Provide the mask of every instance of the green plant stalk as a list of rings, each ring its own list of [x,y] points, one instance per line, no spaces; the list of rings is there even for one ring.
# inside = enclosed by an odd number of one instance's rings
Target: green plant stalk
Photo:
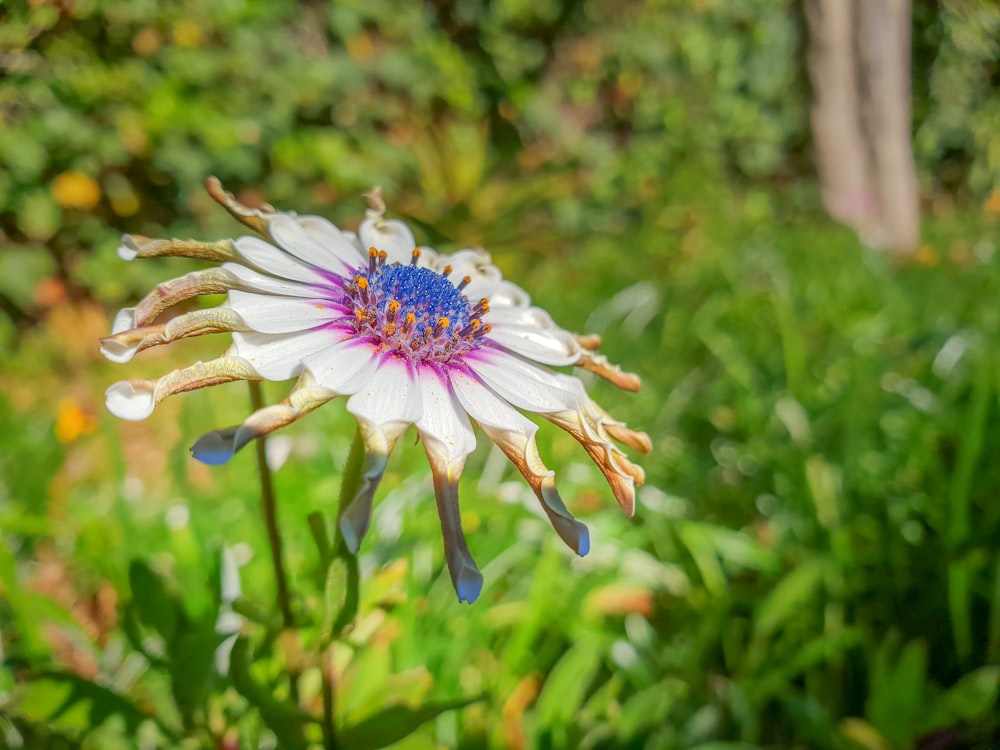
[[[261,501],[276,586],[276,599],[283,626],[286,630],[294,628],[294,620],[291,608],[288,582],[283,561],[283,544],[277,520],[277,505],[272,476],[266,457],[266,437],[261,437],[255,441],[255,451],[261,486]],[[249,384],[251,405],[253,412],[263,408],[263,396],[260,382],[251,380]],[[298,699],[298,673],[290,673],[290,696],[296,703]]]
[[[948,539],[951,553],[954,557],[967,541],[971,528],[970,519],[971,491],[973,476],[982,452],[992,389],[992,359],[987,352],[981,352],[972,387],[972,396],[963,431],[964,439],[960,445],[950,493]],[[972,655],[971,599],[971,571],[968,561],[962,557],[952,558],[948,566],[948,603],[957,655],[963,663]]]
[[[345,595],[332,625],[328,641],[321,641],[320,661],[321,665],[323,714],[321,723],[325,749],[336,750],[340,747],[336,722],[336,688],[334,670],[334,654],[338,635],[353,622],[358,610],[360,585],[357,558],[347,548],[340,530],[340,516],[357,494],[362,479],[365,451],[363,437],[359,426],[355,433],[344,469],[335,524],[332,557],[327,555],[328,576],[335,562],[342,561],[347,570]],[[314,527],[313,534],[324,543],[319,545],[323,554],[326,534]],[[314,519],[311,525],[317,525]]]

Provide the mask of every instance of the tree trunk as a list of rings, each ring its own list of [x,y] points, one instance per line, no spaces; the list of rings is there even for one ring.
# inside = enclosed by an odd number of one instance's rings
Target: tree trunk
[[[811,119],[823,204],[832,217],[854,228],[865,243],[896,252],[913,251],[919,242],[919,214],[917,186],[911,139],[910,67],[911,11],[910,0],[805,0],[810,33],[809,68],[815,99]]]

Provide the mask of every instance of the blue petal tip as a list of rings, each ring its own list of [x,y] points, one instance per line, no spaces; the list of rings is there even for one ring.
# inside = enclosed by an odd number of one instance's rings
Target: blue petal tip
[[[584,525],[581,530],[577,545],[577,554],[582,557],[588,554],[590,550],[590,542],[589,531]]]
[[[481,592],[483,584],[483,577],[476,571],[471,571],[467,573],[463,573],[455,583],[455,587],[460,603],[467,603],[471,604],[477,600]]]
[[[202,436],[191,446],[190,450],[193,457],[197,460],[208,465],[221,465],[227,463],[234,455],[237,449],[235,438],[237,429],[236,427],[213,431]]]

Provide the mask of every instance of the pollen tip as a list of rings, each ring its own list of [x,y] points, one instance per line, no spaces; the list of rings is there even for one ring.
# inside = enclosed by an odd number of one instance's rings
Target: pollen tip
[[[369,248],[368,253],[369,257],[373,258],[378,256],[378,250],[373,246]]]
[[[446,317],[441,317],[437,322],[437,327],[444,329],[450,327],[450,320]]]

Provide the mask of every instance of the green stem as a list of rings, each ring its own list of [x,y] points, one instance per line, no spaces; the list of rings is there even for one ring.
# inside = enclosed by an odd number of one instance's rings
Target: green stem
[[[325,749],[334,750],[340,747],[336,727],[336,688],[334,670],[334,657],[337,637],[355,620],[359,602],[359,578],[357,557],[348,550],[340,531],[340,516],[355,497],[362,481],[365,451],[364,440],[359,427],[356,431],[343,472],[332,546],[327,568],[328,583],[327,588],[328,598],[330,591],[329,581],[340,580],[336,585],[343,594],[327,600],[330,608],[340,607],[335,616],[331,612],[327,615],[333,619],[330,629],[329,640],[321,645],[322,704],[323,708],[322,727]],[[314,528],[313,532],[323,555],[327,545],[325,531]]]
[[[266,459],[266,437],[261,437],[255,441],[256,459],[260,478],[262,507],[276,584],[276,598],[283,626],[286,630],[294,628],[294,620],[291,608],[288,582],[283,560],[283,544],[277,521],[277,504],[272,475]],[[249,385],[252,411],[256,411],[264,407],[260,381],[250,380]],[[290,695],[294,702],[298,700],[297,674],[290,674]]]
[[[341,611],[334,624],[334,633],[338,633],[353,621],[357,613],[359,601],[359,578],[357,557],[347,549],[340,530],[340,516],[355,497],[362,481],[365,452],[364,440],[359,427],[356,431],[349,453],[343,474],[336,525],[334,533],[334,556],[343,560],[347,567],[347,595]]]
[[[331,643],[322,655],[321,667],[322,683],[322,702],[323,708],[322,727],[324,742],[324,749],[329,750],[338,750],[339,746],[335,721],[335,704],[334,653],[335,645]]]

